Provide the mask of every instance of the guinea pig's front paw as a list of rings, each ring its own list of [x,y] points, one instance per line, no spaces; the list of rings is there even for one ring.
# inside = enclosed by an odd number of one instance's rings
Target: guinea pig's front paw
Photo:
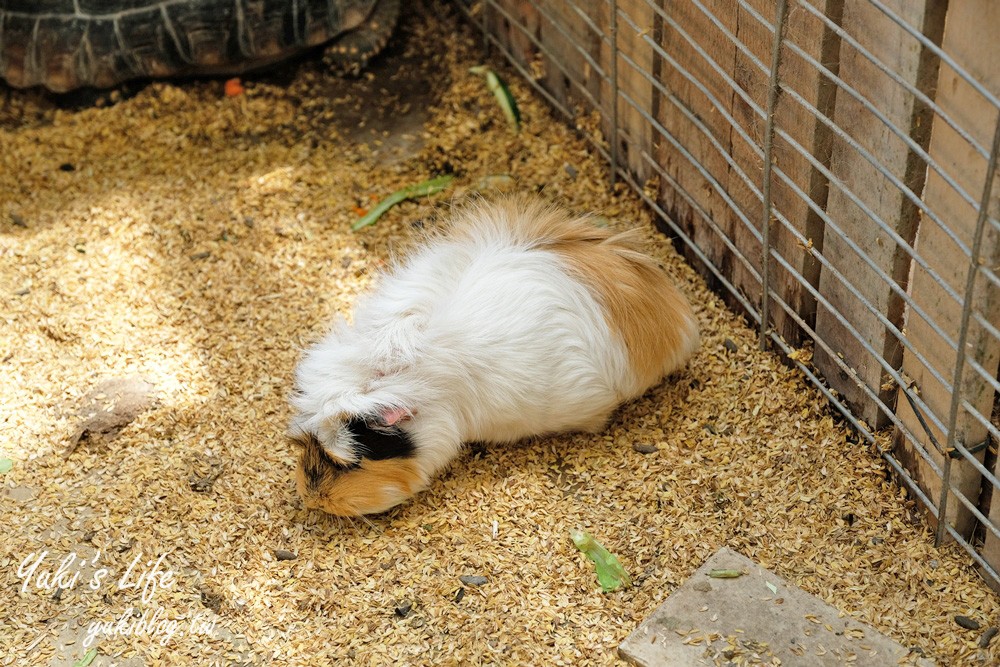
[[[378,460],[363,458],[357,464],[346,466],[337,463],[325,454],[321,444],[314,438],[309,438],[303,442],[303,449],[296,477],[298,491],[306,507],[345,517],[381,513],[410,498],[428,485],[428,480],[411,457],[397,457]]]

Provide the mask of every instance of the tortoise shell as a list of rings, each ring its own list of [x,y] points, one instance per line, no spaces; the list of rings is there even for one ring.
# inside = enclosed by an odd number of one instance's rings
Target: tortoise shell
[[[15,88],[42,85],[58,93],[83,86],[108,87],[133,78],[238,73],[275,62],[306,49],[358,31],[373,31],[365,39],[336,51],[344,61],[361,64],[385,42],[398,14],[399,0],[0,0],[0,76]]]

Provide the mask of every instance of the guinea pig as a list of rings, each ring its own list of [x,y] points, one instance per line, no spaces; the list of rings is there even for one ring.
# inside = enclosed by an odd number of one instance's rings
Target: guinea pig
[[[303,445],[296,486],[307,507],[342,516],[384,512],[426,488],[435,474],[457,456],[464,442],[504,443],[558,431],[599,431],[619,404],[637,397],[687,362],[699,345],[698,325],[690,304],[653,259],[641,252],[639,234],[614,232],[529,196],[513,196],[493,202],[476,202],[458,213],[444,234],[430,239],[403,263],[382,277],[374,292],[359,300],[350,325],[338,319],[329,334],[307,350],[296,370],[289,435]]]

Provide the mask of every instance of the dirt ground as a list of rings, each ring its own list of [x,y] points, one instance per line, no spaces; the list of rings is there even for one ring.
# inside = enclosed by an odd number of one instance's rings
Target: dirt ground
[[[716,549],[725,544],[941,665],[999,664],[1000,640],[980,649],[982,633],[1000,622],[1000,604],[957,547],[936,548],[918,510],[889,476],[882,461],[838,422],[817,392],[772,354],[759,352],[755,336],[684,264],[631,192],[609,192],[605,167],[582,140],[497,61],[522,109],[523,130],[512,133],[481,78],[467,71],[483,59],[476,35],[445,5],[418,3],[408,10],[391,47],[359,80],[330,79],[310,57],[244,80],[245,94],[226,98],[221,80],[157,82],[81,101],[0,89],[0,457],[13,461],[0,493],[0,665],[71,665],[96,647],[94,665],[215,664],[477,664],[570,665],[615,664],[617,644]],[[347,522],[303,509],[294,489],[295,448],[284,439],[290,378],[302,348],[321,335],[333,313],[347,313],[358,294],[464,197],[498,187],[535,191],[576,211],[595,211],[615,227],[642,226],[650,248],[696,304],[705,340],[688,369],[621,410],[604,434],[549,437],[511,447],[472,446],[425,494],[385,515]],[[631,589],[602,595],[592,568],[567,537],[573,527],[585,527],[617,555],[636,579]],[[374,227],[351,233],[349,224],[385,194],[443,172],[458,177],[449,192],[394,208]],[[976,631],[955,624],[956,614],[980,624]]]

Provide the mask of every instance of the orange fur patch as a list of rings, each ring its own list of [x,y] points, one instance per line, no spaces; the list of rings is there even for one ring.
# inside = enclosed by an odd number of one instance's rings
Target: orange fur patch
[[[515,238],[529,246],[549,249],[564,258],[570,271],[591,293],[603,307],[608,325],[620,337],[626,348],[638,383],[644,390],[683,365],[696,350],[699,340],[697,321],[689,302],[652,258],[641,252],[641,239],[635,230],[619,233],[595,226],[585,218],[573,218],[563,211],[533,198],[521,195],[474,207],[458,222],[456,233],[477,237],[494,232],[500,233],[513,231]]]
[[[307,507],[340,516],[351,516],[383,512],[412,496],[426,486],[426,482],[413,460],[405,458],[396,458],[381,460],[362,459],[359,467],[349,468],[337,464],[322,450],[322,446],[314,437],[305,436],[295,438],[304,446],[296,474],[297,489]]]

